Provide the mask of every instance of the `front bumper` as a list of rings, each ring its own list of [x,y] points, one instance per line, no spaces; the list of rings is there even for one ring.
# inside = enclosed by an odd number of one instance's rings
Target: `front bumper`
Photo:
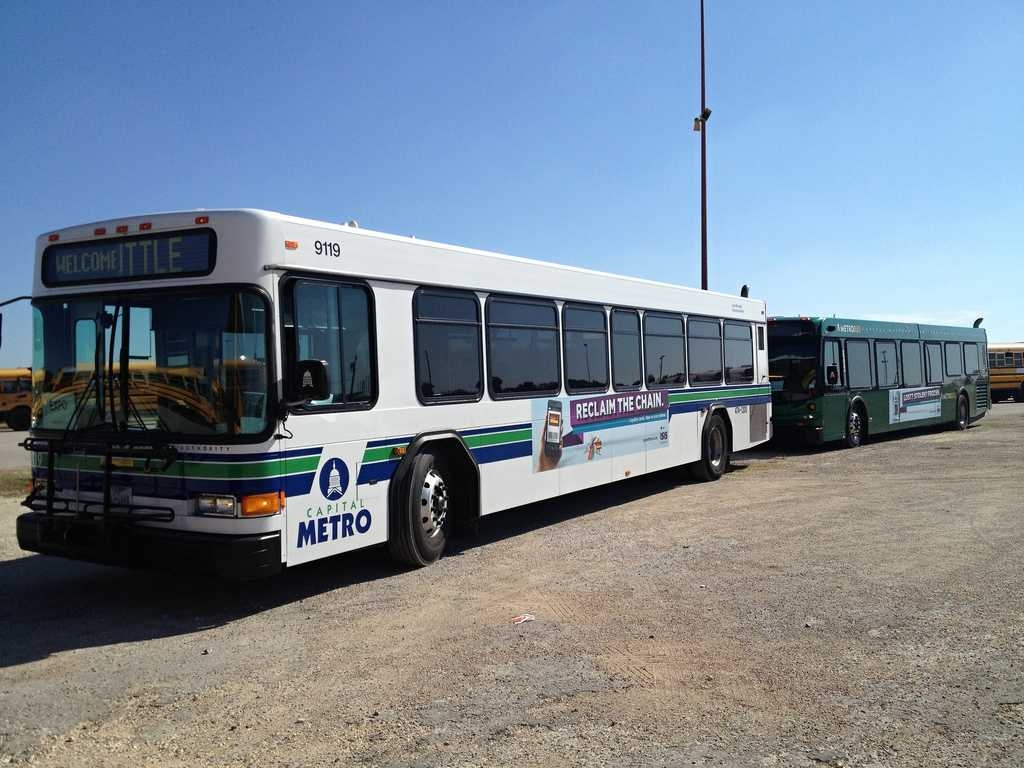
[[[270,576],[282,571],[280,532],[245,535],[206,534],[140,525],[136,523],[41,512],[27,512],[17,518],[17,537],[20,548],[29,551],[104,564],[136,568],[181,570],[210,572],[229,580],[246,580]]]
[[[777,423],[773,421],[773,436],[775,440],[784,443],[796,443],[814,446],[823,445],[824,441],[824,427],[820,424]]]

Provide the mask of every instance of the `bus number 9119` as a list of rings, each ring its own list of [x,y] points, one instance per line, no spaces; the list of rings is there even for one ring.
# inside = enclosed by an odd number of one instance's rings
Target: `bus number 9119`
[[[316,240],[314,245],[316,255],[330,255],[336,258],[340,257],[341,249],[339,243],[335,242]]]

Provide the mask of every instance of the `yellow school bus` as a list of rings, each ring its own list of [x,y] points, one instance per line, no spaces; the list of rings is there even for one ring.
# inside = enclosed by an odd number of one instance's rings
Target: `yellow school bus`
[[[20,431],[29,429],[30,424],[32,389],[30,368],[0,369],[0,416],[12,430]]]
[[[989,364],[991,379],[991,390],[993,402],[1004,401],[1012,397],[1018,402],[1024,401],[1024,342],[1003,344],[989,344]]]

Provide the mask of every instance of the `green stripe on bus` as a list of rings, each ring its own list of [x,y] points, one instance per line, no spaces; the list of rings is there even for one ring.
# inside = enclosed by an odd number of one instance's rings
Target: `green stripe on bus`
[[[463,439],[466,445],[471,448],[522,441],[532,439],[532,430],[529,428],[499,433],[490,433],[468,436]]]
[[[382,446],[365,449],[362,459],[363,463],[385,460],[392,458],[392,453],[394,446]]]
[[[745,397],[761,395],[770,395],[770,387],[754,387],[753,388],[727,389],[700,391],[671,394],[668,399],[670,404],[716,399],[726,399],[736,397]]]

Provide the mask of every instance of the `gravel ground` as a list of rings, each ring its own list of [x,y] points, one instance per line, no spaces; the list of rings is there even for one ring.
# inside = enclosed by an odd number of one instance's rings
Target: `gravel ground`
[[[1024,539],[1020,485],[1024,470],[1024,405],[1001,405],[968,432],[921,432],[848,450],[743,454],[723,482],[700,485],[668,472],[497,515],[435,566],[421,571],[397,571],[378,550],[296,569],[273,581],[232,588],[191,578],[124,571],[23,554],[14,543],[15,499],[0,503],[0,762],[46,766],[616,765],[783,766],[1019,766],[1024,764]],[[510,619],[526,611],[537,620],[514,627]]]

